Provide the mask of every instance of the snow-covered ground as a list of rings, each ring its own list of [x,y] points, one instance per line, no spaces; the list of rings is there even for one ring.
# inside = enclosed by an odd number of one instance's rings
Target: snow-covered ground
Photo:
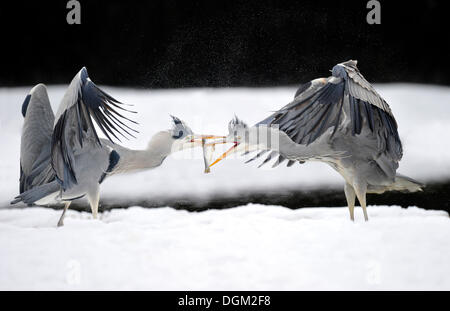
[[[395,206],[369,206],[371,221],[364,223],[361,210],[357,210],[356,224],[349,222],[347,208],[312,208],[293,210],[278,206],[249,205],[225,210],[211,210],[199,213],[191,213],[166,207],[153,209],[135,207],[104,212],[99,220],[93,221],[88,213],[69,211],[65,227],[55,228],[60,212],[51,209],[33,208],[0,211],[0,290],[98,290],[353,290],[450,290],[450,220],[447,213],[440,211],[427,211],[413,207],[405,209]]]
[[[342,187],[343,179],[327,165],[320,163],[308,163],[302,166],[296,165],[292,168],[280,167],[271,170],[268,164],[266,168],[256,169],[258,163],[244,165],[242,158],[228,159],[213,167],[211,174],[203,174],[202,152],[199,148],[172,155],[157,169],[131,175],[115,176],[106,179],[101,188],[101,198],[126,202],[126,198],[131,197],[135,200],[166,196],[192,196],[203,197],[219,193],[223,195],[252,190],[261,190],[278,188],[291,189],[305,189],[313,187]],[[291,100],[296,89],[291,87],[269,88],[188,89],[184,90],[144,90],[104,87],[108,92],[116,98],[126,103],[134,104],[138,115],[133,115],[140,124],[137,128],[140,132],[137,139],[123,142],[126,147],[144,149],[153,134],[171,126],[169,114],[175,115],[186,121],[196,133],[227,134],[227,122],[236,114],[251,125],[263,119],[273,111],[280,108]],[[400,165],[399,172],[426,182],[450,177],[450,88],[445,87],[410,84],[384,84],[375,86],[389,103],[399,124],[399,132],[404,144],[404,156]],[[0,152],[0,207],[6,207],[18,191],[20,136],[23,119],[20,112],[23,100],[30,88],[0,88],[0,137],[3,148]],[[64,93],[66,86],[49,86],[49,96],[55,111]]]
[[[136,207],[105,212],[95,222],[88,213],[69,210],[64,228],[54,227],[61,212],[43,208],[10,209],[9,202],[18,192],[20,135],[22,120],[20,112],[22,101],[30,88],[0,88],[0,263],[0,289],[149,289],[208,290],[271,289],[275,290],[350,289],[425,289],[450,289],[450,220],[446,212],[397,207],[369,206],[369,223],[362,222],[361,210],[357,208],[357,223],[349,222],[347,208],[322,208],[291,210],[278,206],[249,205],[231,209],[191,213],[170,208],[145,209]],[[201,198],[214,195],[269,189],[305,189],[321,187],[342,187],[342,178],[327,166],[320,163],[309,163],[291,168],[257,169],[256,164],[244,166],[242,158],[224,161],[214,167],[211,174],[203,174],[202,152],[198,149],[172,155],[157,169],[132,175],[116,176],[106,179],[102,186],[101,198],[127,203],[127,198],[144,199],[165,196],[189,196]],[[145,148],[150,137],[156,132],[170,127],[169,113],[183,118],[196,133],[227,134],[227,122],[236,114],[251,125],[292,100],[295,88],[228,89],[140,90],[106,87],[108,92],[121,101],[134,104],[140,131],[138,139],[125,142],[125,146],[132,148]],[[399,132],[404,144],[404,155],[399,171],[416,179],[428,181],[450,178],[450,88],[407,84],[392,84],[375,86],[390,104],[399,124]],[[51,86],[48,90],[54,111],[62,97],[65,87]]]

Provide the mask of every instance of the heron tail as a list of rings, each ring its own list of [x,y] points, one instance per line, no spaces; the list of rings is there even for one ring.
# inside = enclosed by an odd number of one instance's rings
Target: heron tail
[[[426,185],[409,177],[397,173],[396,175],[394,184],[391,186],[389,190],[403,191],[414,192],[419,191],[423,191],[424,186]]]
[[[16,197],[15,198],[11,203],[11,204],[15,204],[21,202],[23,202],[27,204],[32,204],[47,196],[60,190],[60,186],[56,180],[49,183],[43,185],[37,186],[29,190],[22,193]]]

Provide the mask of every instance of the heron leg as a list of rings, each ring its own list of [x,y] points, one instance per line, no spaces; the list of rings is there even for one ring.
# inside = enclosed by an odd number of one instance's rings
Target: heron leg
[[[359,202],[363,210],[364,216],[365,221],[368,221],[368,216],[366,206],[366,200],[367,186],[365,183],[357,182],[353,184],[353,187],[354,189]]]
[[[99,190],[97,189],[98,190],[91,194],[88,194],[88,200],[90,204],[92,214],[94,219],[97,219],[98,215],[99,196]]]
[[[344,187],[344,190],[348,206],[350,214],[350,218],[353,222],[354,220],[354,212],[355,200],[356,196],[355,192],[353,188],[350,184],[346,183]]]
[[[65,214],[71,203],[71,201],[68,201],[64,202],[64,207],[63,212],[57,224],[58,227],[60,227],[64,225],[64,222]]]

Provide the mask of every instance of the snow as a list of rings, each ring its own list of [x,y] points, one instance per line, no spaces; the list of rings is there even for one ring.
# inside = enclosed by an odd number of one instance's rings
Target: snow
[[[360,208],[356,210],[356,223],[349,222],[347,208],[309,208],[290,210],[280,206],[248,205],[225,210],[209,210],[197,214],[166,207],[148,209],[133,207],[102,212],[99,220],[92,220],[90,213],[68,210],[64,228],[55,227],[61,211],[43,208],[10,208],[9,201],[18,193],[20,133],[23,120],[20,113],[22,101],[31,87],[25,88],[0,88],[0,138],[3,146],[0,155],[0,290],[26,289],[31,290],[90,290],[94,289],[115,290],[143,289],[148,290],[343,290],[450,290],[450,226],[448,214],[441,211],[427,211],[414,207],[403,209],[397,206],[368,206],[370,222],[363,222]],[[101,199],[120,202],[126,207],[131,200],[191,196],[200,200],[205,197],[271,189],[305,189],[343,186],[342,178],[325,164],[309,163],[291,168],[257,169],[256,164],[244,165],[242,158],[228,159],[213,167],[211,174],[203,174],[202,150],[197,149],[171,155],[158,169],[130,175],[114,176],[105,180],[101,188]],[[134,104],[140,133],[138,139],[124,142],[127,147],[144,149],[154,132],[171,127],[169,113],[186,121],[196,133],[226,134],[228,122],[235,113],[249,124],[253,124],[290,101],[295,91],[293,87],[247,89],[243,88],[218,89],[142,90],[105,87],[107,91],[122,102]],[[450,121],[450,88],[444,87],[407,84],[386,84],[375,86],[389,103],[398,121],[400,135],[404,144],[404,156],[398,172],[426,182],[450,178]],[[66,86],[49,86],[49,95],[55,112]]]
[[[135,207],[104,212],[99,220],[92,220],[90,214],[84,212],[68,211],[65,227],[55,228],[60,211],[42,208],[0,210],[0,290],[450,290],[450,265],[448,259],[450,255],[450,220],[447,213],[442,211],[427,211],[414,207],[403,209],[397,206],[368,206],[371,220],[365,224],[362,218],[362,211],[357,208],[356,223],[349,222],[347,208],[310,208],[290,210],[281,206],[250,205],[224,210],[209,210],[198,214],[166,207],[151,209]]]
[[[131,175],[114,176],[105,180],[101,188],[101,199],[126,203],[129,197],[136,201],[160,197],[190,197],[204,198],[210,196],[243,193],[253,190],[262,191],[275,188],[292,189],[305,189],[321,187],[342,188],[343,180],[334,170],[321,163],[310,163],[292,168],[280,167],[272,170],[268,164],[266,168],[256,169],[257,163],[244,165],[244,159],[235,157],[222,162],[212,168],[212,174],[203,174],[202,151],[198,148],[171,155],[160,168]],[[227,134],[227,123],[235,114],[251,125],[263,119],[272,111],[279,109],[292,99],[295,89],[291,87],[263,88],[238,88],[159,90],[145,90],[105,87],[106,91],[123,102],[133,104],[138,114],[133,115],[140,124],[138,128],[140,132],[136,140],[124,141],[124,145],[131,148],[145,148],[152,135],[171,126],[169,114],[175,115],[186,121],[196,133]],[[450,88],[415,84],[382,84],[375,87],[389,103],[399,124],[399,132],[404,144],[404,156],[400,164],[399,172],[425,182],[450,178],[450,161],[448,161],[450,149]],[[23,120],[20,112],[22,102],[31,87],[0,88],[0,124],[2,145],[9,149],[0,153],[0,208],[9,206],[9,202],[18,192],[20,133]],[[49,97],[55,111],[64,93],[66,86],[49,86]]]

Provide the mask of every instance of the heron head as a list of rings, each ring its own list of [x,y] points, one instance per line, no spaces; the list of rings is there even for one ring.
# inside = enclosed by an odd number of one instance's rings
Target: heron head
[[[343,78],[345,78],[347,75],[345,68],[351,68],[351,70],[359,72],[358,68],[357,67],[357,60],[351,60],[335,65],[331,71],[333,76]]]
[[[229,132],[227,137],[225,138],[225,142],[234,144],[228,150],[213,162],[209,167],[214,165],[223,159],[231,154],[241,150],[246,150],[249,140],[249,132],[250,128],[248,126],[245,122],[241,120],[236,116],[229,122],[228,127]]]
[[[236,143],[241,143],[246,135],[249,129],[248,125],[243,121],[240,119],[235,115],[233,119],[229,122],[228,127],[229,132],[227,137],[227,141],[229,142]]]
[[[172,147],[173,151],[178,151],[189,148],[200,147],[204,145],[206,140],[213,139],[220,139],[222,140],[226,137],[222,136],[208,135],[204,135],[194,134],[190,128],[184,121],[174,116],[170,116],[172,117],[173,125],[170,131],[171,137],[173,141]]]
[[[171,116],[173,121],[173,125],[170,131],[171,131],[172,138],[176,140],[181,139],[183,139],[189,136],[193,135],[193,133],[189,126],[183,121],[176,117],[175,116]]]

